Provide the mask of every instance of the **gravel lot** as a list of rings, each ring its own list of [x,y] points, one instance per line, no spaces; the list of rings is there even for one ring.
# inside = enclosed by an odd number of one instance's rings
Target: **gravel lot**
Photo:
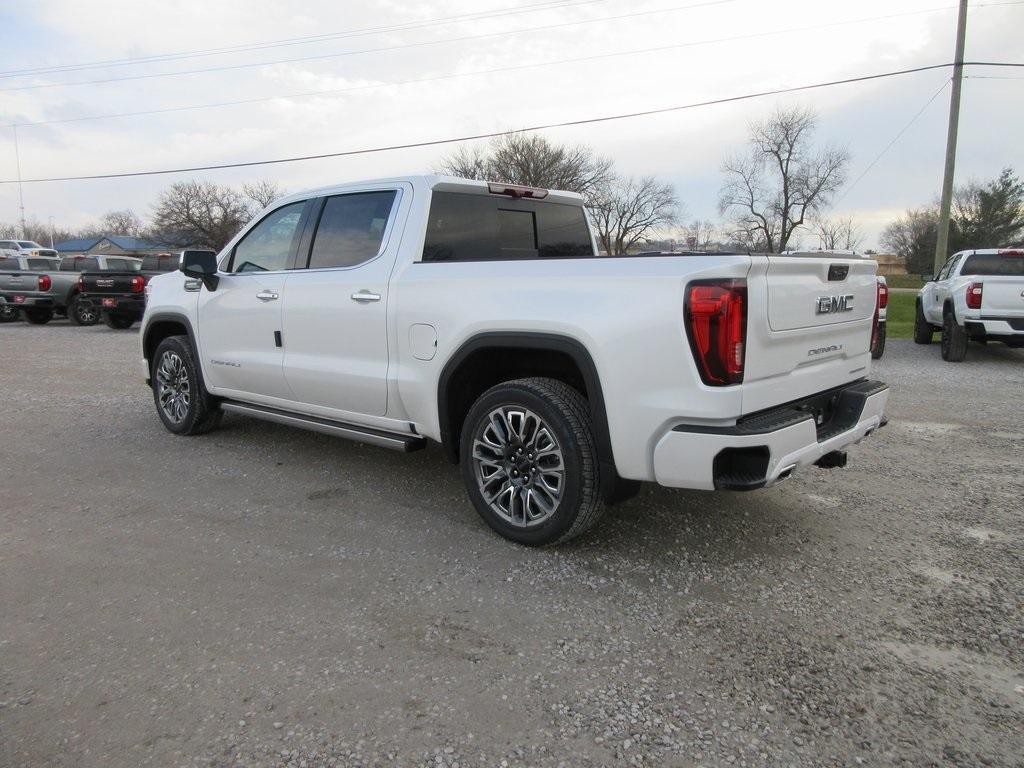
[[[938,350],[892,339],[875,375],[893,384],[889,427],[852,451],[848,469],[807,471],[777,488],[744,495],[645,489],[639,498],[611,511],[593,534],[567,547],[537,552],[506,543],[487,530],[464,498],[458,472],[434,449],[406,456],[230,415],[209,437],[178,439],[163,430],[135,367],[137,333],[53,325],[0,325],[0,766],[280,765],[583,766],[614,765],[1021,765],[1024,754],[1023,408],[1024,352],[972,345],[966,364],[943,364]]]

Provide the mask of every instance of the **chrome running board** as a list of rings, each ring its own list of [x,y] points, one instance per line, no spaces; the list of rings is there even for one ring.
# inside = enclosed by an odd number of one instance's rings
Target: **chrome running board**
[[[253,404],[230,401],[223,401],[220,405],[222,410],[285,425],[318,432],[403,452],[409,452],[421,449],[425,446],[425,440],[422,436],[396,433],[316,417]]]

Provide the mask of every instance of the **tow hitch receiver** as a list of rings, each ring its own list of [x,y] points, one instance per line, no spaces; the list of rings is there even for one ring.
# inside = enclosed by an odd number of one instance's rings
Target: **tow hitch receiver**
[[[838,450],[827,453],[818,460],[815,465],[821,468],[842,468],[846,466],[848,457],[846,451],[840,451]]]

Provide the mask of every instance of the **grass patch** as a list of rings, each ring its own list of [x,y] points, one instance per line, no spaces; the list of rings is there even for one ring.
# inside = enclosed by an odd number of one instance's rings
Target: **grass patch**
[[[886,330],[887,338],[894,338],[907,339],[912,338],[915,313],[916,294],[908,293],[896,293],[890,292],[887,308],[887,326]]]
[[[889,275],[885,277],[888,286],[894,288],[906,288],[919,289],[924,285],[919,275]]]

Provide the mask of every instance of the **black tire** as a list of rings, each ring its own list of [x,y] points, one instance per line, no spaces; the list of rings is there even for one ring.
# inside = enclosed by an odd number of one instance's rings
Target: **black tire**
[[[0,305],[0,323],[9,323],[19,320],[19,311],[13,304],[4,303]]]
[[[29,324],[40,325],[49,323],[54,318],[54,310],[47,308],[27,308],[22,310],[25,319]]]
[[[558,380],[537,377],[508,381],[491,388],[477,399],[464,420],[460,443],[461,467],[468,494],[476,510],[488,525],[503,537],[524,545],[540,546],[564,542],[583,534],[597,522],[604,510],[599,498],[600,483],[597,456],[588,403],[578,391]],[[520,432],[528,439],[520,440],[513,425],[504,447],[495,449],[498,421],[491,422],[492,415],[503,413],[508,424],[507,410],[524,416],[518,420]],[[489,484],[496,489],[489,502],[481,489]],[[561,453],[561,470],[554,469],[557,462],[551,451]],[[551,493],[551,478],[557,478],[557,497]],[[501,499],[508,493],[508,510],[502,511]],[[484,476],[490,467],[495,469],[489,481]],[[516,508],[522,513],[522,521],[516,522]],[[531,509],[542,513],[531,520]],[[536,419],[531,438],[530,418]]]
[[[916,303],[916,307],[913,337],[914,342],[918,344],[931,344],[933,340],[934,328],[927,320],[924,315],[922,305],[919,298]]]
[[[886,323],[880,323],[878,329],[874,345],[871,351],[871,357],[876,360],[881,358],[884,353],[886,338]]]
[[[125,315],[107,312],[103,314],[103,319],[105,323],[109,328],[117,330],[123,330],[130,329],[136,321],[136,317],[129,315]]]
[[[964,329],[959,326],[952,311],[948,308],[944,313],[941,340],[941,353],[943,360],[950,362],[961,362],[965,359],[968,341],[968,337]]]
[[[162,341],[155,351],[151,367],[151,382],[156,410],[165,427],[172,433],[182,435],[196,435],[205,433],[218,426],[223,415],[217,403],[207,391],[195,363],[190,343],[187,336],[171,336]],[[187,398],[178,398],[174,403],[170,402],[176,395],[187,394]],[[162,397],[169,388],[171,393],[161,402]],[[185,373],[183,378],[178,373],[179,369]]]
[[[68,304],[66,312],[68,320],[73,324],[79,326],[92,326],[97,324],[100,320],[100,312],[92,301],[88,299],[83,299],[79,296],[74,296]]]

